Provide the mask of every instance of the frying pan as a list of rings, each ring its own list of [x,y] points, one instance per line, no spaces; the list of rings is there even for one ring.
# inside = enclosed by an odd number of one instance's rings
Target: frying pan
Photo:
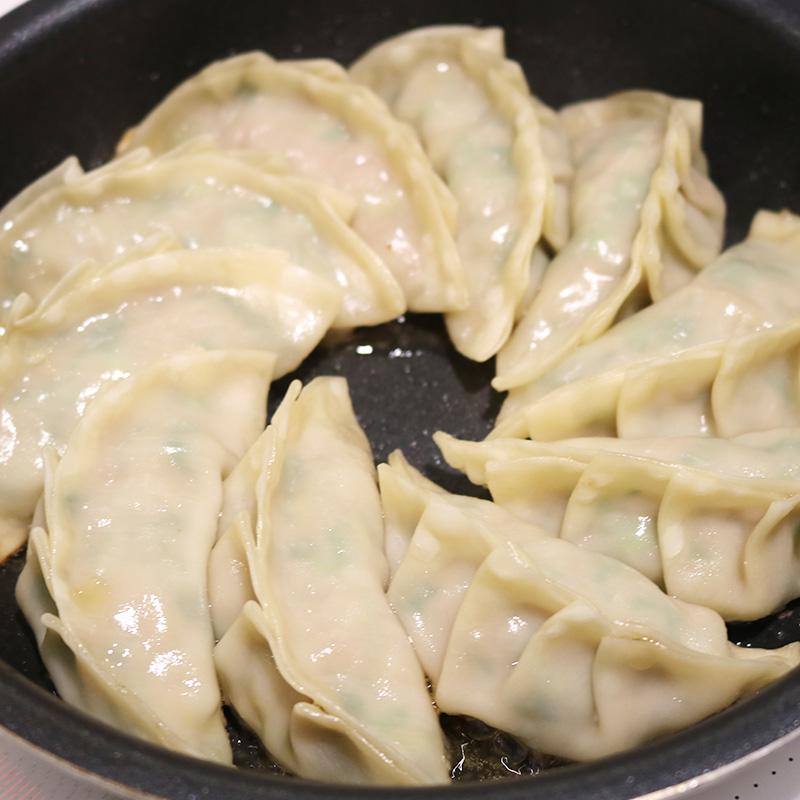
[[[0,204],[69,154],[76,154],[87,169],[111,157],[115,141],[172,87],[210,61],[256,47],[278,57],[332,57],[346,64],[379,40],[415,26],[447,22],[503,26],[510,56],[522,63],[535,94],[553,106],[629,88],[649,88],[705,101],[705,143],[713,177],[729,201],[727,242],[742,239],[757,208],[800,208],[800,4],[792,0],[589,0],[538,1],[462,0],[456,8],[450,0],[345,0],[336,6],[317,0],[231,0],[201,3],[191,0],[32,0],[0,21]],[[672,786],[712,779],[715,771],[800,729],[800,673],[795,671],[757,694],[691,728],[634,751],[592,763],[546,769],[534,776],[493,782],[461,781],[448,788],[408,790],[335,787],[287,778],[264,767],[255,746],[244,736],[236,742],[239,770],[204,763],[134,740],[68,707],[56,698],[12,594],[23,556],[16,556],[0,568],[0,725],[63,762],[123,786],[165,798],[335,800],[368,798],[436,800],[448,796],[505,800],[623,800],[651,793],[666,798]],[[414,465],[449,490],[467,490],[464,480],[444,466],[429,436],[438,428],[471,440],[485,436],[502,399],[488,387],[493,364],[471,364],[451,350],[439,318],[410,315],[399,321],[357,333],[355,339],[315,353],[297,372],[303,380],[319,374],[347,375],[357,414],[372,443],[377,462],[400,446]],[[800,639],[800,608],[793,607],[760,622],[730,626],[730,637],[738,643],[770,647]]]

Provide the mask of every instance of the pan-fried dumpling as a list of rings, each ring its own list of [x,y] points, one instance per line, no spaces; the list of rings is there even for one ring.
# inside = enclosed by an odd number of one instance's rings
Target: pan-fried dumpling
[[[120,151],[143,145],[160,154],[197,136],[213,136],[222,147],[284,153],[291,169],[299,174],[345,190],[357,201],[352,227],[385,260],[402,287],[411,311],[444,311],[462,308],[467,300],[464,279],[452,236],[455,217],[454,200],[434,171],[411,130],[395,119],[373,92],[348,80],[345,71],[333,62],[317,61],[278,62],[263,53],[249,52],[211,65],[178,87],[121,141]]]
[[[447,496],[450,503],[463,503],[473,513],[495,515],[505,519],[508,513],[495,504],[485,503],[476,504],[474,497],[451,494],[424,476],[407,461],[400,449],[389,454],[387,463],[378,465],[378,474],[385,529],[385,548],[390,569],[390,580],[401,563],[420,517],[431,497],[436,495]]]
[[[520,321],[524,317],[538,292],[545,273],[550,264],[551,258],[546,248],[540,243],[535,247],[531,258],[527,287],[517,307],[515,314],[515,323]]]
[[[491,527],[513,523],[516,519],[512,513],[495,504],[464,495],[450,494],[427,479],[407,462],[400,450],[390,453],[388,462],[378,465],[379,481],[386,528],[387,542],[392,570],[387,596],[411,638],[418,658],[426,674],[435,684],[441,671],[449,633],[463,594],[474,572],[474,554],[469,540],[464,539],[465,553],[453,554],[447,563],[437,564],[437,568],[446,571],[449,591],[439,592],[426,574],[421,574],[419,568],[425,542],[424,532],[417,535],[418,527],[428,505],[437,498],[482,519]],[[523,538],[548,535],[543,531],[530,526],[519,529]],[[417,548],[416,557],[406,557],[412,538]],[[425,604],[426,612],[423,616],[416,612],[421,604]],[[432,556],[436,552],[437,544],[429,541]]]
[[[167,235],[186,248],[259,246],[285,250],[294,262],[336,283],[345,294],[334,324],[339,327],[376,324],[393,318],[406,309],[401,289],[383,262],[345,222],[353,209],[350,200],[303,179],[261,170],[254,161],[222,154],[207,143],[198,144],[153,160],[146,150],[139,150],[85,174],[75,165],[16,212],[0,235],[0,299],[6,311],[0,322],[6,322],[11,303],[19,292],[26,292],[38,303],[62,276],[86,258],[103,264],[125,255],[140,243],[153,237]]]
[[[698,721],[773,680],[800,663],[800,646],[796,643],[775,651],[739,648],[729,642],[724,622],[714,611],[669,597],[644,576],[620,562],[549,536],[509,514],[504,524],[437,496],[427,506],[389,590],[393,603],[414,642],[427,630],[445,646],[440,673],[432,678],[437,705],[442,712],[475,717],[516,737],[534,749],[577,760],[595,758],[621,751]]]
[[[777,611],[800,594],[800,558],[795,551],[796,530],[800,521],[800,428],[767,432],[734,439],[677,438],[624,440],[598,437],[546,443],[517,439],[494,439],[479,443],[460,441],[441,433],[435,437],[449,464],[466,472],[472,481],[488,487],[494,500],[504,508],[562,538],[586,548],[612,556],[639,570],[675,597],[712,608],[727,620],[757,619]]]
[[[379,487],[384,519],[384,547],[389,567],[389,580],[393,576],[405,553],[420,517],[431,494],[445,493],[445,490],[426,478],[408,463],[400,450],[390,453],[387,464],[378,464]]]
[[[60,460],[51,449],[44,501],[44,527],[33,530],[28,558],[17,588],[17,599],[36,635],[42,657],[62,698],[111,724],[166,747],[206,759],[232,761],[213,658],[214,639],[208,608],[207,583],[208,555],[215,539],[223,479],[263,429],[273,357],[256,351],[217,351],[184,353],[156,363],[125,380],[111,385],[93,401],[76,427]]]
[[[618,323],[597,340],[582,347],[541,378],[508,394],[491,437],[524,436],[547,441],[584,435],[626,435],[647,436],[699,434],[729,436],[774,425],[789,426],[797,424],[795,379],[787,371],[796,338],[795,320],[800,310],[800,218],[788,212],[777,214],[761,211],[755,217],[747,240],[727,250],[682,290]],[[778,389],[764,387],[764,401],[749,408],[756,380],[768,373]],[[773,403],[776,416],[757,419]]]
[[[69,182],[81,176],[84,173],[76,156],[69,156],[49,171],[24,188],[0,209],[0,233],[14,224],[15,217],[24,209],[50,190]],[[136,154],[135,159],[140,158],[141,154]]]
[[[800,662],[796,646],[777,651],[736,648],[727,641],[721,619],[696,622],[685,606],[673,600],[674,613],[644,613],[638,608],[621,617],[595,603],[598,595],[607,592],[607,585],[586,599],[582,587],[556,585],[541,574],[538,562],[507,543],[490,554],[480,568],[459,611],[436,693],[437,704],[446,713],[466,713],[512,734],[528,746],[576,760],[592,759],[621,752],[706,718],[787,673]],[[687,641],[666,631],[681,613],[690,618]],[[713,635],[698,644],[707,624],[713,624]],[[649,592],[644,598],[632,597],[631,602],[652,600]]]
[[[686,356],[673,364],[656,362],[630,372],[623,383],[617,402],[615,423],[619,435],[625,437],[644,437],[659,431],[664,435],[699,435],[731,437],[750,432],[800,425],[800,385],[798,381],[798,365],[800,357],[800,321],[795,320],[784,325],[768,328]]]
[[[701,149],[701,103],[649,92],[628,92],[568,107],[560,113],[572,145],[575,168],[572,190],[572,238],[550,264],[534,301],[497,358],[497,376],[493,385],[500,391],[524,385],[552,369],[581,344],[592,341],[612,325],[618,313],[644,283],[654,301],[675,291],[716,257],[723,242],[724,199],[708,177],[705,157]]]
[[[383,592],[387,569],[383,548],[383,523],[370,445],[355,418],[344,378],[317,378],[301,390],[296,381],[234,481],[221,516],[233,522],[216,545],[246,564],[250,598],[235,618],[228,600],[216,628],[224,633],[216,648],[216,661],[226,698],[260,737],[275,759],[298,776],[336,782],[403,785],[445,783],[448,777],[441,730],[419,663]],[[227,581],[230,571],[224,559],[212,558],[210,581]],[[236,590],[243,600],[249,595],[239,585]],[[252,480],[250,497],[242,490]]]
[[[246,549],[252,538],[252,521],[258,518],[258,500],[256,486],[265,463],[265,455],[270,442],[267,436],[261,435],[225,479],[223,486],[223,501],[219,518],[216,541],[209,558],[209,599],[215,637],[218,642],[232,626],[248,602],[257,600],[248,561],[249,556]]]
[[[494,355],[509,335],[530,276],[533,249],[544,229],[562,246],[567,224],[567,185],[571,172],[568,146],[555,113],[532,97],[520,65],[505,58],[502,30],[460,26],[434,26],[405,33],[379,44],[350,67],[351,78],[370,87],[387,102],[393,113],[416,129],[427,153],[459,203],[455,237],[469,292],[469,307],[446,315],[448,333],[459,352],[481,362]]]
[[[42,485],[42,447],[49,444],[61,452],[77,420],[104,383],[123,378],[150,362],[187,348],[264,350],[275,353],[275,378],[297,367],[321,340],[338,311],[341,292],[327,281],[288,262],[282,253],[254,248],[183,250],[159,254],[138,261],[100,269],[88,263],[72,271],[34,312],[11,323],[0,357],[0,542],[0,560],[14,552],[23,544]]]

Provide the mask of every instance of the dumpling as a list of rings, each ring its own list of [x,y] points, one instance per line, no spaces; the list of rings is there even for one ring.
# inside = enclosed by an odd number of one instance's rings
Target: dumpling
[[[141,260],[102,268],[87,263],[72,271],[35,311],[11,322],[0,357],[0,561],[24,543],[32,514],[42,487],[42,447],[49,444],[61,453],[74,426],[103,384],[124,378],[150,362],[187,348],[264,350],[275,353],[275,378],[297,367],[323,337],[337,313],[342,294],[335,285],[288,262],[282,253],[254,248],[182,250],[157,254]]]
[[[445,490],[426,478],[407,462],[400,450],[390,453],[387,463],[378,465],[378,479],[384,519],[384,548],[389,568],[389,581],[392,577],[403,558],[420,517],[431,494],[444,494]]]
[[[708,177],[706,162],[700,143],[702,107],[699,102],[673,98],[653,92],[628,92],[568,107],[560,115],[571,142],[575,168],[571,191],[571,239],[549,265],[535,298],[497,358],[496,390],[505,390],[526,384],[552,369],[580,345],[594,340],[610,327],[621,310],[643,286],[655,301],[674,292],[717,256],[723,242],[724,199]]]
[[[617,402],[615,423],[619,435],[627,438],[648,436],[657,430],[666,435],[700,435],[730,437],[752,432],[800,425],[800,385],[797,366],[800,358],[800,320],[795,319],[788,323],[764,328],[750,335],[735,337],[717,347],[711,346],[680,358],[673,364],[655,362],[630,372],[623,383]]]
[[[244,566],[248,580],[237,583],[235,593],[245,603],[237,615],[227,596],[219,616],[216,602],[211,604],[217,630],[222,635],[215,652],[225,697],[261,738],[274,759],[301,777],[346,783],[408,785],[445,783],[449,779],[442,734],[421,667],[383,592],[387,569],[383,548],[383,522],[370,446],[355,417],[344,378],[318,378],[302,389],[294,381],[268,427],[236,474],[222,511],[222,520],[233,520],[216,545],[210,568],[210,582],[227,585],[231,571]],[[249,497],[244,488],[253,480]]]
[[[494,550],[481,565],[465,597],[450,638],[445,663],[435,695],[441,711],[473,716],[513,735],[531,748],[582,761],[621,752],[702,720],[787,673],[800,662],[798,650],[793,645],[778,651],[736,648],[726,640],[726,630],[719,617],[702,618],[703,607],[688,606],[661,594],[658,601],[671,606],[643,612],[642,608],[652,597],[652,591],[631,592],[626,596],[627,614],[598,604],[597,597],[608,592],[608,584],[617,586],[616,561],[610,558],[606,575],[595,575],[600,586],[589,592],[572,582],[565,586],[542,574],[537,557],[530,557],[507,543]]]
[[[436,557],[439,545],[419,530],[420,521],[430,503],[438,499],[481,519],[491,526],[506,525],[517,520],[512,513],[495,504],[473,497],[449,493],[427,479],[407,461],[400,450],[390,453],[388,462],[378,465],[379,482],[392,570],[387,596],[412,640],[416,654],[427,676],[435,685],[441,671],[450,629],[465,590],[474,572],[474,552],[471,541],[464,538],[464,551],[451,553],[446,562],[436,563],[436,569],[447,575],[444,581],[449,590],[440,592],[437,583],[443,575],[429,575],[420,565],[420,560],[425,558],[425,547],[430,546],[429,556]],[[530,527],[519,529],[524,540],[531,535],[535,538],[546,535],[544,531]],[[413,539],[415,548],[414,556],[407,554]],[[423,604],[426,610],[425,614],[416,613]]]
[[[330,61],[277,62],[262,52],[250,52],[212,64],[177,88],[119,143],[121,152],[143,145],[160,154],[197,136],[213,136],[222,147],[284,153],[292,171],[351,193],[357,205],[351,224],[357,233],[385,260],[402,287],[411,311],[444,311],[462,308],[467,300],[464,279],[451,233],[456,220],[454,200],[433,170],[412,131],[392,117],[385,105],[369,90],[347,80],[345,70]]]
[[[440,670],[431,677],[438,708],[445,713],[473,716],[514,736],[536,750],[580,761],[619,752],[700,720],[789,671],[800,662],[800,645],[795,644],[773,651],[737,647],[730,643],[721,617],[709,609],[671,598],[638,572],[612,558],[578,548],[508,514],[504,523],[495,513],[471,513],[469,507],[440,496],[430,499],[404,557],[388,593],[414,644],[426,650],[425,632],[443,648]]]
[[[515,312],[515,324],[520,321],[524,317],[538,292],[544,275],[552,260],[548,250],[540,243],[534,249],[531,259],[527,284],[527,288],[523,294]]]
[[[786,355],[791,355],[800,300],[800,218],[788,212],[778,214],[762,211],[755,216],[748,238],[727,250],[683,289],[622,321],[593,342],[586,344],[541,378],[508,394],[491,437],[528,436],[533,439],[554,440],[583,435],[626,435],[647,436],[700,434],[729,436],[773,425],[794,425],[798,415],[791,407],[797,398],[796,389],[786,381]],[[745,415],[753,395],[752,376],[769,369],[782,383],[779,391],[769,391],[763,399],[782,409],[778,417],[757,420],[766,405],[753,406],[747,423]],[[712,416],[710,401],[717,404]]]
[[[441,433],[435,437],[449,464],[466,472],[472,481],[488,487],[495,502],[514,514],[580,546],[615,557],[643,573],[675,597],[712,608],[727,620],[757,619],[777,611],[800,594],[800,558],[795,551],[796,532],[800,519],[800,428],[771,431],[734,439],[675,438],[623,440],[598,437],[546,443],[517,439],[494,439],[479,443],[460,441]]]
[[[702,436],[729,438],[747,433],[800,425],[800,386],[798,382],[797,363],[800,356],[800,322],[792,322],[681,352],[671,358],[658,358],[623,372],[615,370],[561,386],[501,421],[492,435],[527,435],[546,440],[590,435],[615,436],[623,438]]]
[[[493,356],[508,337],[530,278],[533,249],[544,230],[561,247],[567,225],[567,186],[571,173],[568,145],[554,112],[532,97],[520,65],[505,58],[502,30],[462,26],[434,26],[405,33],[381,43],[359,59],[349,70],[350,77],[376,91],[388,104],[395,115],[415,128],[430,159],[459,202],[455,238],[471,299],[466,309],[446,314],[447,330],[457,350],[479,362]]]
[[[32,533],[28,558],[17,587],[17,599],[34,631],[42,657],[62,698],[115,726],[166,747],[201,758],[230,763],[231,755],[213,659],[214,638],[208,609],[207,570],[222,497],[222,481],[263,429],[273,357],[252,351],[201,351],[175,355],[109,387],[93,401],[76,427],[60,460],[51,448],[43,505],[43,525]]]
[[[153,237],[168,236],[184,248],[260,246],[284,250],[294,262],[328,279],[341,287],[344,297],[334,323],[338,328],[381,323],[393,318],[406,309],[401,289],[383,262],[346,223],[353,210],[351,201],[309,181],[260,169],[256,160],[219,153],[208,143],[199,143],[156,159],[143,149],[84,174],[75,163],[51,182],[28,203],[12,201],[12,215],[0,234],[0,304],[0,325],[7,322],[10,305],[22,291],[38,303],[63,275],[87,258],[104,264],[127,256],[131,250]]]
[[[61,162],[27,186],[0,209],[0,233],[12,225],[15,217],[24,209],[50,190],[56,188],[81,176],[84,173],[76,156],[69,156]],[[138,153],[133,159],[138,160],[142,154]]]
[[[387,462],[378,465],[378,477],[384,518],[385,540],[385,549],[390,569],[390,581],[402,561],[423,511],[433,495],[446,496],[449,502],[465,505],[472,513],[489,515],[490,520],[497,516],[507,519],[507,513],[496,504],[486,503],[476,503],[476,498],[464,495],[452,494],[424,476],[408,462],[400,449],[389,454]]]

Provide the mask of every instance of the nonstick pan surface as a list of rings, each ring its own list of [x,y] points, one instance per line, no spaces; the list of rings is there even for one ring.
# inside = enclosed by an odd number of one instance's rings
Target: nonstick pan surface
[[[231,0],[201,3],[191,0],[32,0],[0,21],[0,205],[69,154],[76,154],[86,169],[108,160],[120,135],[146,113],[174,85],[214,59],[257,47],[277,57],[332,57],[346,64],[379,40],[412,27],[445,22],[503,26],[510,56],[522,63],[534,93],[553,106],[631,88],[648,88],[705,101],[705,144],[713,177],[729,201],[727,242],[742,239],[757,208],[800,210],[800,4],[791,0],[561,0],[557,3],[463,0],[457,7],[449,0],[347,0],[335,5],[315,0]],[[372,797],[430,799],[451,796],[508,800],[620,800],[658,791],[712,772],[800,728],[800,674],[792,673],[765,690],[695,727],[637,751],[594,763],[550,769],[537,776],[490,783],[461,782],[448,789],[360,790],[306,783],[255,769],[232,770],[169,753],[111,730],[61,703],[55,696],[12,594],[23,556],[17,556],[0,568],[0,724],[33,744],[85,770],[164,798],[339,800]],[[295,375],[304,379],[320,374],[343,374],[349,379],[355,409],[372,443],[377,462],[400,446],[413,464],[449,490],[470,491],[466,482],[443,465],[430,435],[440,428],[463,438],[480,439],[488,432],[502,399],[488,387],[494,365],[468,362],[450,348],[439,318],[410,315],[400,321],[357,333],[354,339],[314,354]],[[774,647],[800,638],[800,606],[763,621],[730,626],[731,639],[746,645]],[[250,763],[246,741],[238,753],[241,762]],[[277,402],[287,381],[272,391]]]

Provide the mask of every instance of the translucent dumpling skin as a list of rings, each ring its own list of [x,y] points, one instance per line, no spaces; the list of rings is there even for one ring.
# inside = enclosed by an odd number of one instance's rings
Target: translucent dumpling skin
[[[453,197],[432,169],[413,133],[395,119],[372,92],[347,80],[345,71],[333,62],[315,61],[278,62],[260,51],[236,56],[211,65],[176,89],[121,141],[122,153],[143,145],[159,154],[200,136],[213,138],[222,148],[282,154],[292,172],[347,192],[357,203],[350,225],[388,265],[403,289],[410,310],[439,311],[462,308],[466,301],[464,277],[452,237],[455,213]]]
[[[488,501],[442,494],[412,480],[420,500],[415,504],[420,517],[387,593],[427,668],[438,707],[447,713],[470,715],[514,735],[533,748],[572,759],[583,760],[617,753],[702,719],[800,664],[800,645],[795,643],[774,651],[735,647],[729,642],[722,618],[710,609],[671,598],[640,573],[619,561],[556,538]]]
[[[96,399],[73,433],[60,460],[51,449],[41,522],[32,535],[26,566],[17,588],[17,599],[37,637],[42,655],[61,697],[105,721],[174,750],[217,761],[232,761],[213,656],[214,639],[208,607],[207,561],[215,538],[224,478],[255,439],[264,423],[266,395],[275,359],[262,353],[245,351],[191,352],[157,362],[133,377],[111,386]]]
[[[212,610],[219,639],[215,657],[226,696],[282,765],[301,777],[357,784],[425,785],[447,782],[447,772],[442,733],[420,664],[384,593],[388,567],[383,550],[383,523],[375,471],[368,442],[355,417],[344,379],[325,377],[316,379],[303,388],[295,381],[259,441],[228,482],[222,519],[232,521],[218,542],[211,560]],[[246,573],[234,592],[242,606],[237,610],[227,590],[232,572],[240,573]]]

